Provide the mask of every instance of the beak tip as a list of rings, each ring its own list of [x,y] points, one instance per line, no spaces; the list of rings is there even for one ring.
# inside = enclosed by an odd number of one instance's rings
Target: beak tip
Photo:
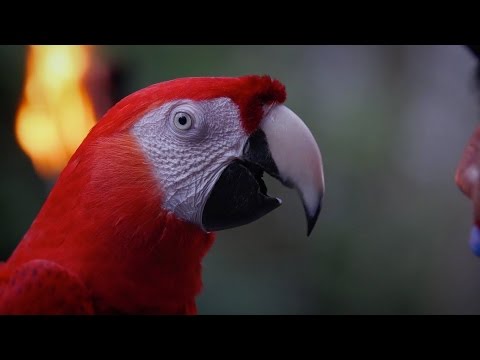
[[[317,221],[317,220],[322,208],[323,196],[323,194],[321,194],[319,200],[318,199],[318,204],[313,214],[310,214],[310,213],[306,207],[305,206],[305,211],[307,219],[307,237],[309,237],[310,236]]]

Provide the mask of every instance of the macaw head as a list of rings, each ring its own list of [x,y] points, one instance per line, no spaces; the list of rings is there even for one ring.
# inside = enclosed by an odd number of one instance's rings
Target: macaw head
[[[159,83],[138,91],[122,100],[110,110],[89,135],[90,140],[111,137],[119,133],[128,133],[137,145],[155,185],[161,196],[161,207],[179,219],[196,225],[207,232],[231,228],[249,223],[263,216],[281,205],[281,199],[269,196],[262,177],[265,172],[277,179],[284,185],[297,190],[303,202],[308,225],[308,235],[312,231],[320,211],[324,189],[324,181],[321,154],[312,134],[299,117],[283,104],[286,99],[285,87],[278,81],[266,76],[244,76],[233,78],[219,77],[185,78]]]

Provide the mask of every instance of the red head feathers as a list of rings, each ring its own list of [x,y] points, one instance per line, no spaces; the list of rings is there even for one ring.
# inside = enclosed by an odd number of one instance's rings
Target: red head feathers
[[[239,106],[242,124],[248,135],[258,127],[263,115],[263,106],[275,103],[283,103],[286,99],[285,86],[278,81],[266,76],[251,75],[236,78],[224,77],[188,78],[182,78],[155,84],[131,94],[119,102],[107,112],[104,118],[109,118],[109,124],[97,126],[94,130],[96,134],[106,135],[112,132],[124,130],[130,128],[135,121],[149,110],[170,101],[183,98],[194,100],[207,100],[222,97],[229,97]]]

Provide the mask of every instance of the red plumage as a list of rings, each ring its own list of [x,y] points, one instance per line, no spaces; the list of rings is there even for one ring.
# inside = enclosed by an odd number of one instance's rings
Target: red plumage
[[[192,311],[194,298],[201,288],[201,260],[213,241],[213,234],[207,234],[194,225],[179,220],[172,214],[161,210],[161,194],[149,171],[148,165],[133,138],[127,134],[120,134],[93,142],[85,142],[62,174],[30,229],[2,271],[1,278],[5,278],[23,264],[36,259],[46,259],[77,275],[90,294],[91,303],[97,313],[111,312],[130,313],[182,313]],[[0,299],[0,311],[4,308],[2,304],[14,295],[12,288],[5,284]],[[70,285],[62,282],[57,287]],[[42,312],[51,312],[47,307]]]
[[[152,108],[159,107],[164,103],[178,99],[189,99],[197,101],[206,100],[222,97],[227,97],[231,99],[239,106],[242,124],[248,135],[257,128],[263,115],[263,106],[269,105],[273,103],[283,103],[286,99],[285,86],[277,80],[273,80],[268,76],[244,76],[236,78],[225,77],[199,78],[182,78],[152,85],[136,92],[126,97],[109,110],[105,116],[111,120],[103,126],[96,126],[94,130],[96,136],[102,136],[130,128],[137,119]]]
[[[139,117],[147,111],[166,102],[177,99],[204,100],[228,96],[239,106],[243,127],[248,134],[255,130],[262,117],[265,105],[286,101],[285,87],[280,83],[266,76],[246,76],[238,78],[186,78],[153,85],[130,95],[115,105],[93,129],[70,160],[31,227],[9,260],[0,266],[0,313],[125,313],[196,314],[195,297],[201,290],[201,260],[213,243],[214,235],[206,233],[197,226],[180,220],[173,214],[162,209],[162,192],[151,173],[151,167],[129,130]]]

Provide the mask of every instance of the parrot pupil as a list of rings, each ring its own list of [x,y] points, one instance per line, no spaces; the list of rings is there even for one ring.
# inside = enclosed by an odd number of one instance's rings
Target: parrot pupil
[[[184,116],[182,116],[178,118],[178,121],[180,125],[184,126],[187,122],[187,118]]]

